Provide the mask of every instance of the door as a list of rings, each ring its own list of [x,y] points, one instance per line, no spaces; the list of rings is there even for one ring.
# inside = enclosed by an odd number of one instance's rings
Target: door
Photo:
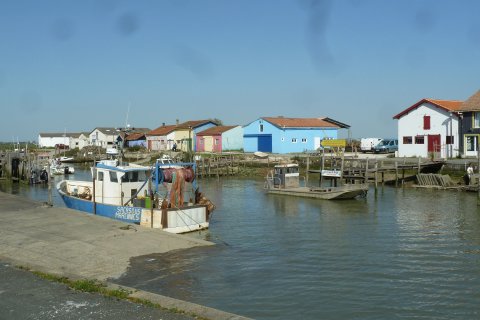
[[[314,137],[314,150],[316,150],[320,149],[321,145],[321,141],[320,137]]]
[[[270,135],[266,135],[264,136],[258,136],[258,151],[265,152],[272,152],[272,136]]]
[[[220,136],[216,136],[212,138],[214,139],[213,143],[213,151],[216,152],[221,152],[222,150],[221,138]]]
[[[429,155],[431,154],[434,158],[438,158],[440,157],[441,145],[441,136],[439,135],[428,135],[428,145],[427,150]]]
[[[428,135],[428,152],[440,152],[441,147],[440,140],[440,135]]]
[[[478,136],[476,135],[465,135],[465,141],[464,146],[465,152],[465,156],[477,156],[478,152],[477,153],[478,143]]]
[[[197,141],[198,141],[197,152],[204,152],[205,150],[205,138],[203,137],[199,137]]]

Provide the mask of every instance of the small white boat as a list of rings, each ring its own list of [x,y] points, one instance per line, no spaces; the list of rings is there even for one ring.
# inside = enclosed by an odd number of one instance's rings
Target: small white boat
[[[184,166],[176,164],[173,160],[169,155],[162,155],[162,157],[157,159],[156,161],[164,168],[181,168]]]
[[[58,159],[61,162],[71,162],[75,159],[73,157],[69,157],[63,156]]]
[[[263,152],[257,151],[258,152],[254,152],[254,156],[257,158],[261,159],[265,159],[268,158],[269,154]]]
[[[298,164],[284,164],[280,165],[276,165],[272,171],[266,176],[265,188],[267,193],[311,198],[328,200],[347,199],[351,199],[360,196],[366,196],[369,187],[367,183],[344,184],[336,187],[323,187],[325,186],[316,187],[300,186],[300,180]],[[333,172],[335,177],[341,177],[338,172]]]
[[[66,165],[61,163],[59,159],[54,159],[50,161],[50,175],[58,175],[73,174],[75,171],[73,166]]]

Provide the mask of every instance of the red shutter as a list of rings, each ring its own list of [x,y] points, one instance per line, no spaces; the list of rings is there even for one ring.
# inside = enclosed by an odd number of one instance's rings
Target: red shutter
[[[424,116],[424,130],[429,130],[430,128],[430,116]]]

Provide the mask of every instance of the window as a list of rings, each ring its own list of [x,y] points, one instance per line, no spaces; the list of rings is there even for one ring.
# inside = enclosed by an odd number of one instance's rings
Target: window
[[[104,173],[102,172],[98,172],[97,180],[99,181],[103,181],[104,179]]]
[[[145,177],[143,172],[135,171],[130,171],[128,172],[127,172],[122,176],[121,181],[125,183],[128,182],[134,182],[145,181]]]
[[[215,145],[219,145],[219,139],[215,139]]]
[[[454,144],[454,136],[446,136],[446,144]]]
[[[292,138],[292,143],[297,143],[297,139],[296,138]]]
[[[284,136],[283,138],[282,136],[281,141],[284,142],[285,140]]]
[[[480,128],[480,112],[473,112],[473,127],[476,128]]]
[[[110,177],[110,181],[113,182],[117,183],[118,182],[117,173],[112,171],[109,172]]]
[[[263,132],[264,129],[263,124],[262,125],[261,123],[259,128],[260,132]]]
[[[416,136],[415,139],[415,144],[424,144],[424,136]]]
[[[403,144],[412,144],[412,137],[410,136],[404,136],[403,139]]]
[[[466,136],[466,147],[467,151],[476,151],[477,140],[477,136]]]
[[[430,116],[424,116],[424,130],[430,130]]]
[[[302,138],[302,143],[306,143],[307,141],[307,139],[306,138]]]

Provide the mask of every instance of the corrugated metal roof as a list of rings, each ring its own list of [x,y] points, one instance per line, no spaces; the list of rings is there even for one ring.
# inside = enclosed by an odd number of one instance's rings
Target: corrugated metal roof
[[[203,136],[218,135],[223,133],[236,127],[238,126],[215,126],[210,128],[209,128],[198,133],[197,132],[197,136]]]
[[[49,137],[53,138],[58,137],[63,137],[70,138],[70,137],[74,138],[78,138],[79,137],[81,133],[39,133],[40,136],[46,138],[44,137]]]
[[[119,130],[118,132],[117,129],[112,127],[97,127],[90,132],[90,133],[96,130],[97,130],[103,133],[103,134],[110,135],[115,135],[119,134]]]
[[[331,122],[327,122],[325,117],[321,118],[297,118],[275,117],[262,117],[264,120],[269,122],[278,127],[283,128],[339,128],[340,126]]]

